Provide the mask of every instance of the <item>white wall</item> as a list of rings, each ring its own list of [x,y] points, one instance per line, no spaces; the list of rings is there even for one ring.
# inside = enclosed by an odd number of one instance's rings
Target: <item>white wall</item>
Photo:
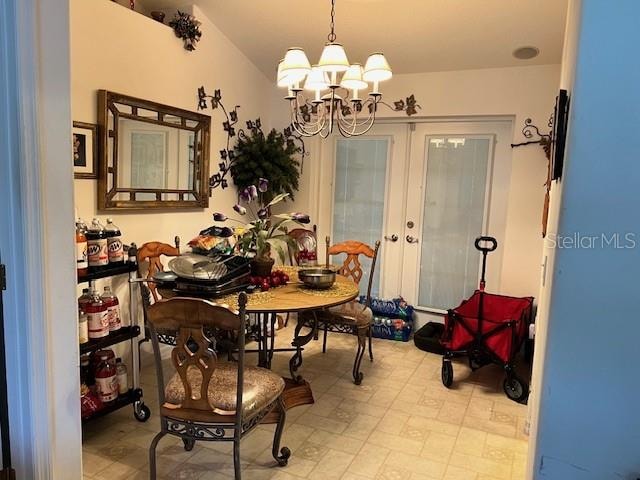
[[[225,106],[241,105],[239,112],[240,122],[236,127],[243,127],[246,120],[260,116],[268,127],[271,83],[196,7],[194,14],[201,23],[202,37],[194,52],[184,50],[181,39],[176,38],[171,28],[109,1],[71,0],[72,115],[75,121],[97,123],[97,89],[105,89],[186,109],[195,110],[197,105],[197,88],[203,84],[210,95],[217,88],[221,89]],[[175,235],[180,235],[184,245],[203,228],[210,225],[212,211],[230,211],[236,199],[235,188],[214,190],[208,211],[201,209],[169,211],[140,211],[128,213],[97,212],[96,180],[75,180],[75,197],[78,214],[88,221],[97,214],[103,219],[109,215],[123,232],[123,241],[140,243],[155,240],[171,243]],[[224,145],[226,134],[222,128],[223,115],[221,111],[208,109],[202,112],[212,117],[210,168],[212,173],[217,172],[218,152]]]
[[[513,143],[524,141],[521,131],[525,119],[530,118],[545,131],[549,117],[552,112],[557,92],[560,68],[558,64],[539,66],[397,75],[381,86],[384,101],[390,103],[414,93],[422,108],[418,116],[428,117],[511,116],[515,117]],[[543,150],[538,145],[513,149],[510,191],[508,202],[506,235],[500,246],[503,251],[503,266],[501,278],[501,292],[517,296],[536,295],[539,287],[540,257],[542,251],[541,220],[547,164]],[[311,152],[305,163],[305,173],[301,181],[301,191],[296,198],[295,209],[305,211],[313,210],[316,192],[311,177],[317,174],[317,164],[320,160],[317,154],[318,141],[314,139],[307,143]],[[279,90],[273,97],[273,119],[280,124],[285,124],[289,108],[283,98],[283,91]],[[407,118],[405,114],[393,112],[382,106],[380,110],[383,118]]]
[[[184,50],[182,41],[175,36],[171,28],[110,1],[71,0],[71,50],[72,120],[93,123],[97,122],[97,90],[104,89],[195,111],[198,99],[196,90],[202,85],[209,94],[221,88],[224,106],[230,109],[240,104],[238,129],[244,127],[246,121],[260,116],[267,128],[270,124],[269,114],[271,83],[195,6],[189,9],[202,24],[200,28],[203,33],[195,51]],[[123,233],[123,241],[127,244],[134,242],[139,246],[147,241],[160,241],[171,244],[177,234],[183,246],[212,222],[211,213],[217,211],[230,212],[236,200],[236,190],[229,175],[230,189],[214,189],[208,209],[174,210],[146,210],[122,213],[97,211],[97,180],[79,180],[74,181],[75,204],[78,213],[88,224],[95,215],[104,222],[110,216]],[[201,111],[212,117],[210,173],[218,172],[219,150],[226,146],[226,135],[221,124],[225,119],[221,109]],[[122,311],[128,311],[128,297],[125,277],[118,277],[113,280],[113,287],[120,300]],[[104,280],[101,284],[108,284],[112,280]]]
[[[638,245],[631,249],[618,249],[601,245],[591,249],[555,248],[550,244],[546,250],[550,257],[547,286],[543,289],[544,305],[540,313],[547,328],[536,336],[546,348],[536,353],[535,367],[543,372],[538,378],[540,399],[534,403],[532,479],[606,480],[611,479],[636,480],[640,475],[640,419],[637,408],[640,391],[636,366],[640,325],[637,320],[637,273],[640,268],[640,251]],[[568,37],[578,40],[566,44],[561,80],[571,93],[570,121],[563,181],[553,191],[550,225],[559,236],[633,233],[637,243],[640,221],[637,206],[640,202],[640,170],[637,153],[640,149],[640,138],[637,133],[640,116],[640,74],[635,47],[640,40],[637,20],[640,16],[640,3],[634,0],[574,2],[571,6],[568,22]]]

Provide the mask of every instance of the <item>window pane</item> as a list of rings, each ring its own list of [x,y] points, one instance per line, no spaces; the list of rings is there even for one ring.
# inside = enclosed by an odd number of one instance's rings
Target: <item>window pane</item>
[[[381,238],[384,219],[384,205],[389,139],[360,138],[358,139],[339,139],[337,143],[332,243],[338,243],[347,240],[358,240],[373,246],[375,242]],[[360,287],[361,294],[366,293],[371,261],[365,257],[361,261],[363,268],[363,277]],[[380,266],[379,262],[375,269],[372,295],[378,296],[379,286]],[[336,256],[331,261],[336,264],[341,263],[345,258]]]
[[[426,189],[421,247],[421,258],[419,288],[419,302],[420,306],[442,309],[454,308],[477,288],[479,272],[479,253],[474,246],[474,239],[482,233],[484,220],[487,173],[489,162],[490,140],[486,138],[445,137],[441,138],[428,138],[427,150]]]

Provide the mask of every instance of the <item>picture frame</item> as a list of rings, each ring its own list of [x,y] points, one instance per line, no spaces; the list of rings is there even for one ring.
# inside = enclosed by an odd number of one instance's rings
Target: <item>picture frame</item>
[[[551,136],[551,154],[550,158],[552,163],[551,170],[551,180],[558,180],[562,177],[563,171],[569,112],[569,98],[567,90],[561,89],[556,99]]]
[[[72,159],[74,167],[74,179],[98,179],[98,126],[95,124],[74,121],[72,132]]]

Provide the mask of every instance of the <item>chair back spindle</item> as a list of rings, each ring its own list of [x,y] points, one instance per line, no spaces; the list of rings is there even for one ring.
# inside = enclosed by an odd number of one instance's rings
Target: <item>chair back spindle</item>
[[[173,367],[179,375],[185,394],[182,404],[174,407],[176,411],[184,410],[199,411],[211,413],[212,409],[208,399],[209,386],[218,361],[217,355],[211,347],[211,340],[205,333],[205,329],[237,332],[237,356],[238,366],[236,412],[242,412],[242,399],[246,310],[247,294],[241,293],[239,299],[239,311],[231,310],[226,306],[220,305],[201,299],[177,297],[166,300],[160,300],[149,307],[147,313],[156,364],[160,404],[165,404],[164,383],[164,373],[159,348],[158,331],[177,331],[176,345],[172,351],[171,357]],[[188,379],[189,371],[195,367],[201,375],[200,391],[194,391]]]
[[[330,236],[326,236],[326,264],[328,269],[330,265],[330,255],[346,254],[347,255],[343,263],[336,272],[351,279],[359,286],[363,276],[363,271],[360,259],[360,255],[364,255],[372,260],[368,281],[366,301],[366,305],[370,307],[372,286],[378,253],[380,245],[380,241],[376,241],[373,248],[365,243],[359,241],[349,240],[330,246]]]

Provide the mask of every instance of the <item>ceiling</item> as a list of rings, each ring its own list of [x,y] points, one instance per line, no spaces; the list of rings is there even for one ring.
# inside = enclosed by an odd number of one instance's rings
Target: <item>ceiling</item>
[[[350,61],[364,63],[368,54],[378,51],[385,52],[395,74],[560,63],[567,4],[565,0],[336,0],[336,40],[344,45]],[[176,8],[194,2],[224,34],[235,44],[269,77],[275,76],[275,67],[289,46],[303,47],[312,63],[316,63],[329,31],[330,0],[190,0],[139,0],[148,9]],[[511,55],[514,50],[523,46],[535,46],[541,51],[538,57],[528,60],[518,60]]]

